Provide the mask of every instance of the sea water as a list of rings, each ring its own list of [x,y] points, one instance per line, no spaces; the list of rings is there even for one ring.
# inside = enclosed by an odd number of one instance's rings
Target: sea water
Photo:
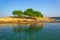
[[[36,24],[0,24],[0,40],[60,40],[60,23],[38,23]]]

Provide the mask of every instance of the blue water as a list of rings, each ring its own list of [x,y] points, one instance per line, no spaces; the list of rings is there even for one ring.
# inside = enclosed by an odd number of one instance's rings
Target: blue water
[[[36,24],[0,24],[0,40],[60,40],[60,23],[38,23]]]

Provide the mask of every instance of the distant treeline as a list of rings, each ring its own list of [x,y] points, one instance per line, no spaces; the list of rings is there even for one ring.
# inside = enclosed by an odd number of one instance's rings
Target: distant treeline
[[[60,17],[48,17],[51,18],[60,18]]]

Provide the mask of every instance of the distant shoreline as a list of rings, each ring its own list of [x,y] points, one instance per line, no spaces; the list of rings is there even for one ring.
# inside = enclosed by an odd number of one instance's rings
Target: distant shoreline
[[[60,17],[47,17],[50,18],[60,18]]]

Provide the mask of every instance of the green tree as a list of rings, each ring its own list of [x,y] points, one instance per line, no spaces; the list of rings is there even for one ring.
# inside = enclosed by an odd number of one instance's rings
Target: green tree
[[[35,16],[38,17],[43,17],[42,13],[38,11],[34,11]]]
[[[24,15],[32,16],[33,11],[34,10],[30,8],[28,9],[25,11],[24,10]]]
[[[43,17],[42,13],[38,11],[34,11],[34,10],[30,8],[31,9],[27,9],[25,12],[24,10],[24,15],[27,15],[31,17]]]
[[[23,12],[20,10],[15,10],[11,13],[14,15],[20,17],[18,16],[26,15],[32,17],[43,17],[43,14],[42,13],[38,11],[34,11],[34,10],[30,8],[28,9]]]
[[[23,12],[20,10],[14,10],[12,13],[13,15],[18,16],[22,16]]]

